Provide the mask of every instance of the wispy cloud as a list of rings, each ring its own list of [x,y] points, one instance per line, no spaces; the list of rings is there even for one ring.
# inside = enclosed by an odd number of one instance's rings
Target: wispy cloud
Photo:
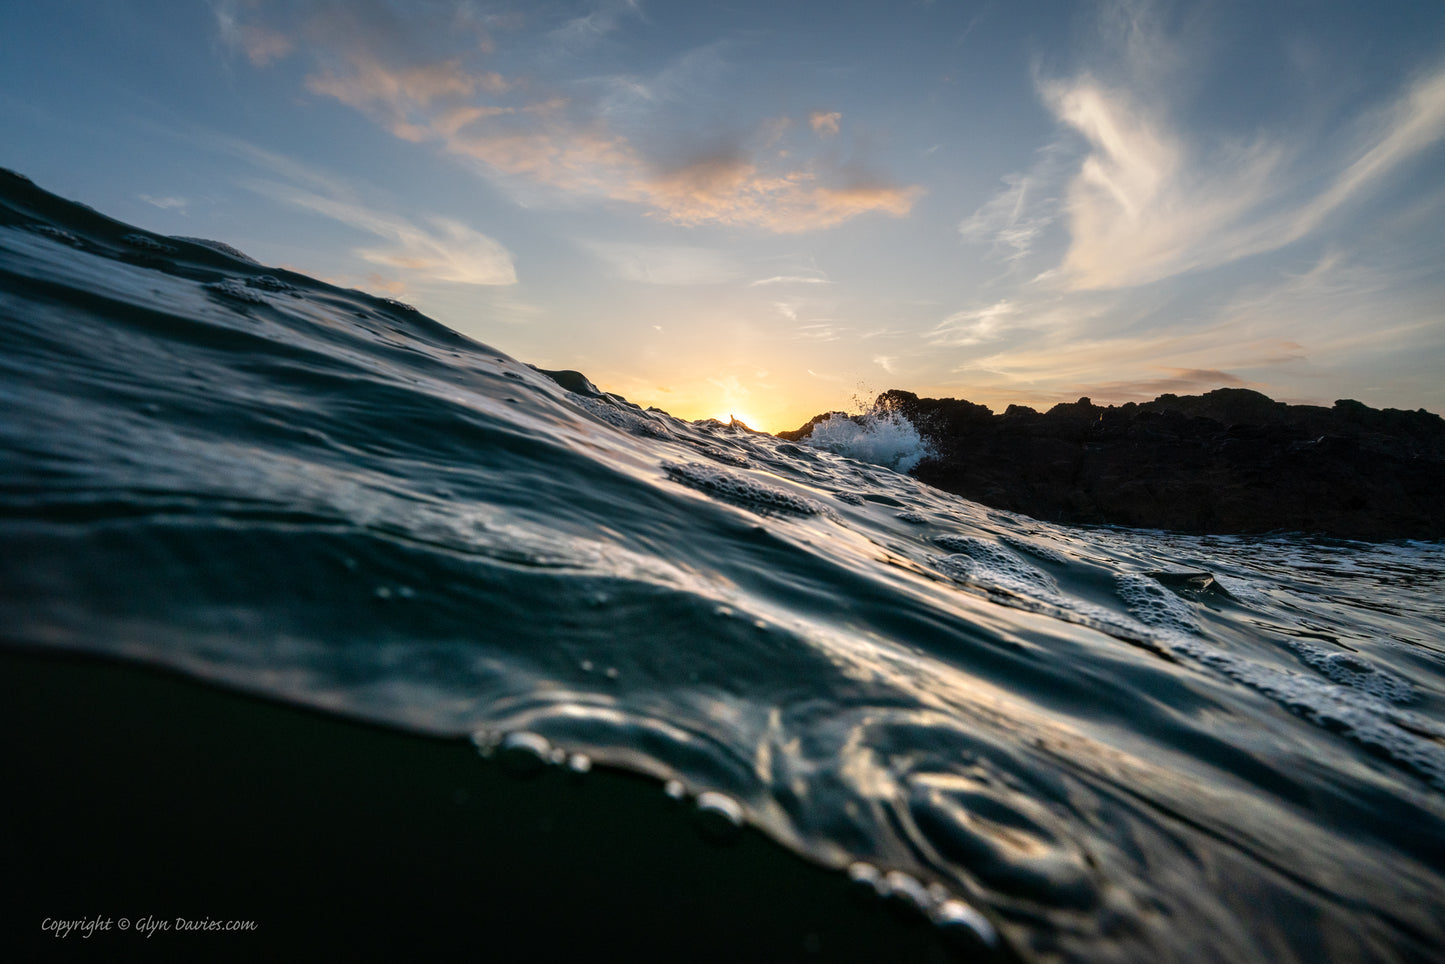
[[[1072,239],[1061,268],[1070,288],[1095,289],[1133,286],[1282,245],[1293,238],[1281,236],[1243,248],[1241,233],[1277,191],[1275,182],[1283,158],[1281,149],[1265,141],[1231,149],[1207,166],[1190,153],[1189,147],[1164,121],[1126,92],[1110,89],[1087,79],[1045,87],[1044,98],[1059,120],[1085,137],[1090,149],[1068,187],[1065,205]]]
[[[781,284],[791,284],[828,285],[834,283],[829,279],[822,276],[778,275],[756,280],[748,284],[753,287]]]
[[[614,196],[641,201],[660,211],[668,220],[685,225],[712,223],[761,227],[776,233],[798,233],[832,227],[865,213],[880,212],[902,217],[909,212],[922,193],[922,188],[863,183],[836,187],[819,184],[815,172],[799,169],[770,175],[748,158],[727,155],[704,158],[677,169],[656,174],[644,173],[642,178],[627,185]]]
[[[295,46],[293,39],[284,34],[253,23],[242,23],[237,20],[237,0],[214,0],[212,6],[221,40],[225,45],[244,54],[254,66],[263,67],[290,54]]]
[[[631,73],[605,75],[584,80],[582,86],[602,89],[603,95],[597,107],[602,116],[624,120],[631,118],[646,119],[661,106],[676,105],[685,109],[726,82],[732,66],[728,57],[734,45],[725,38],[683,51],[654,73],[646,76]],[[787,127],[788,121],[783,118],[782,125]]]
[[[1002,336],[1007,320],[1018,315],[1018,307],[1010,300],[1002,300],[988,306],[956,312],[946,317],[924,335],[926,342],[941,347],[965,347],[998,340]]]
[[[1197,394],[1224,387],[1260,387],[1232,373],[1216,369],[1166,368],[1161,369],[1158,377],[1080,385],[1078,393],[1113,402],[1146,401],[1167,393],[1180,394]],[[1072,396],[1074,392],[1065,393]]]
[[[309,75],[305,81],[307,89],[314,93],[332,97],[352,107],[369,113],[396,135],[409,140],[423,140],[435,131],[453,134],[466,125],[487,116],[512,112],[506,107],[457,107],[439,112],[433,110],[435,105],[483,92],[494,94],[505,92],[510,85],[498,72],[472,72],[455,60],[394,69],[385,67],[372,57],[353,53],[343,69],[327,69]]]
[[[724,254],[710,249],[685,246],[655,245],[615,242],[586,242],[585,247],[608,266],[615,276],[628,281],[657,285],[711,285],[737,280],[743,273],[741,266]]]
[[[921,187],[893,185],[877,178],[860,178],[824,158],[796,160],[771,146],[787,127],[786,119],[770,118],[760,123],[757,143],[726,145],[677,162],[654,157],[608,122],[616,108],[541,90],[478,64],[479,46],[470,40],[462,52],[417,51],[363,21],[370,15],[394,26],[395,17],[365,8],[349,14],[335,31],[297,28],[313,66],[305,81],[308,91],[360,110],[393,135],[412,142],[436,144],[446,152],[475,162],[478,172],[493,180],[516,180],[570,197],[618,201],[640,206],[657,218],[681,225],[722,224],[787,234],[830,228],[871,212],[904,217],[923,193]],[[685,55],[686,67],[673,65],[651,80],[632,78],[623,86],[612,85],[612,95],[628,93],[633,108],[675,99],[687,90],[686,78],[705,68],[717,72],[719,54],[716,45]],[[603,3],[553,32],[550,41],[564,45],[588,42],[616,30],[624,17],[641,15],[635,2]],[[243,23],[231,9],[216,15],[223,31],[244,47],[244,31],[260,24]],[[809,121],[820,134],[836,134],[839,114],[817,114]]]
[[[1374,122],[1357,124],[1364,129],[1322,191],[1280,206],[1276,199],[1297,196],[1293,188],[1302,178],[1297,161],[1304,147],[1269,138],[1222,146],[1210,154],[1197,149],[1130,94],[1083,81],[1048,87],[1045,96],[1059,119],[1083,135],[1091,149],[1068,189],[1066,206],[1072,238],[1061,269],[1069,286],[1082,289],[1132,286],[1274,250],[1308,235],[1346,204],[1372,190],[1415,155],[1445,137],[1445,72],[1445,68],[1421,78],[1375,115]]]
[[[639,0],[595,0],[587,13],[569,20],[551,32],[548,38],[555,51],[567,55],[575,55],[591,47],[617,29],[625,17],[641,18],[642,12]]]
[[[387,245],[355,249],[354,254],[370,263],[405,271],[410,278],[476,285],[512,285],[517,279],[513,258],[501,243],[455,220],[435,215],[422,222],[372,209],[355,200],[344,187],[333,183],[325,193],[274,180],[253,179],[243,182],[246,187],[274,200],[316,213],[383,239]],[[329,184],[325,177],[311,171],[306,178],[313,184]],[[296,165],[282,165],[286,170]]]
[[[1039,176],[1026,174],[1012,174],[1004,177],[1006,188],[958,225],[964,240],[991,243],[996,251],[1005,261],[1016,262],[1031,254],[1035,243],[1056,217],[1056,199],[1043,194]]]
[[[824,321],[799,326],[794,329],[794,338],[804,340],[830,342],[838,340],[841,336],[851,331],[852,327],[840,325],[835,322]]]
[[[184,214],[189,204],[188,199],[178,196],[166,196],[158,197],[143,193],[138,195],[139,199],[146,203],[163,210],[175,210]]]
[[[1443,346],[1437,266],[1431,263],[1403,266],[1390,259],[1361,261],[1333,248],[1306,267],[1276,272],[1271,278],[1222,295],[1217,303],[1186,305],[1156,288],[1097,294],[1070,292],[1015,303],[1015,311],[1003,318],[1002,338],[969,342],[951,373],[955,379],[938,389],[994,404],[1066,401],[1085,395],[1104,401],[1140,401],[1165,392],[1194,393],[1224,386],[1251,387],[1277,398],[1307,399],[1314,384],[1325,401],[1362,389],[1348,387],[1349,372],[1377,371],[1427,387],[1432,364]],[[969,326],[981,312],[962,312],[963,341],[981,333]],[[1186,311],[1187,324],[1179,324],[1181,308]]]
[[[1164,392],[1189,393],[1227,386],[1262,387],[1239,374],[1261,365],[1261,360],[1274,355],[1276,365],[1304,359],[1300,346],[1273,338],[1248,337],[1247,329],[1220,324],[1208,330],[1180,335],[1154,334],[1078,340],[1059,345],[1032,344],[975,359],[955,369],[955,374],[964,376],[972,389],[994,398],[1015,401],[1064,401],[1087,395],[1097,401],[1121,402],[1146,400]],[[1100,372],[1110,372],[1114,377],[1100,379]]]
[[[1156,6],[1147,2],[1104,3],[1101,24],[1109,54],[1098,67],[1061,78],[1039,78],[1038,93],[1062,131],[1032,170],[1005,177],[1005,189],[959,224],[967,240],[989,242],[1009,262],[1030,257],[1044,233],[1057,218],[1067,226],[1068,244],[1061,263],[1044,275],[1075,291],[1134,287],[1279,249],[1316,231],[1349,204],[1370,194],[1427,148],[1445,139],[1445,65],[1420,75],[1391,100],[1348,120],[1344,127],[1353,137],[1324,144],[1301,130],[1228,136],[1188,129],[1177,91],[1188,89],[1197,63],[1163,30]],[[1061,163],[1072,155],[1066,173]]]
[[[814,111],[809,118],[809,122],[814,132],[824,137],[837,135],[840,130],[840,123],[842,115],[840,112],[828,112]]]

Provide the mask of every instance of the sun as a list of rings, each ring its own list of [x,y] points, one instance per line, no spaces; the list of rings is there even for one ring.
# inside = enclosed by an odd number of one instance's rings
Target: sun
[[[733,419],[756,431],[767,431],[761,427],[761,420],[741,410],[731,409],[731,410],[712,416],[718,421],[728,425]]]

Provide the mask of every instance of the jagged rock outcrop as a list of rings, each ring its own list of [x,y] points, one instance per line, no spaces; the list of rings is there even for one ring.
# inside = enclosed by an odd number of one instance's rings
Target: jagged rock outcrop
[[[902,412],[931,443],[937,455],[920,463],[911,473],[924,482],[988,505],[1051,521],[1078,524],[1112,524],[1200,533],[1304,532],[1366,540],[1445,538],[1445,420],[1427,411],[1377,410],[1353,400],[1339,400],[1331,407],[1286,404],[1254,391],[1225,388],[1197,396],[1163,395],[1148,403],[1098,407],[1087,398],[1055,406],[1045,413],[1012,404],[1002,415],[965,400],[923,398],[897,389],[879,395],[878,406]],[[806,437],[820,418],[783,437]]]

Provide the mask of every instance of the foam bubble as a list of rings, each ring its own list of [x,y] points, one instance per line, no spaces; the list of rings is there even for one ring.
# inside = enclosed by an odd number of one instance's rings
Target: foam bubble
[[[124,236],[122,240],[131,246],[155,253],[170,253],[176,250],[173,246],[165,244],[145,235],[138,233],[132,233]]]
[[[271,275],[261,275],[248,279],[246,283],[248,287],[275,292],[290,292],[295,290],[293,286]]]
[[[1002,542],[1019,551],[1027,553],[1046,562],[1068,565],[1070,561],[1064,554],[1046,545],[1029,541],[1015,536],[1005,535],[1000,537]]]
[[[1200,638],[1201,630],[1186,602],[1141,574],[1124,574],[1118,577],[1118,592],[1136,619],[1154,629],[1153,641],[1171,653],[1249,687],[1270,698],[1294,714],[1418,774],[1437,789],[1445,789],[1445,748],[1439,741],[1445,728],[1433,729],[1423,716],[1398,709],[1389,702],[1414,695],[1408,685],[1352,654],[1334,653],[1301,641],[1292,644],[1305,660],[1326,675],[1334,674],[1341,678],[1333,683],[1297,673],[1284,672],[1213,647]]]
[[[1125,603],[1133,616],[1146,625],[1167,631],[1183,633],[1199,633],[1200,628],[1192,609],[1185,601],[1153,579],[1139,573],[1124,573],[1117,577],[1116,587],[1118,595]]]
[[[251,289],[233,279],[229,278],[207,285],[207,289],[216,294],[229,299],[245,303],[264,305],[269,303],[268,298],[259,291]]]
[[[1414,687],[1406,681],[1375,666],[1357,653],[1331,651],[1302,640],[1293,640],[1289,644],[1303,661],[1337,684],[1351,687],[1386,701],[1396,703],[1408,702],[1416,696]]]
[[[82,243],[77,237],[69,232],[51,225],[39,224],[31,226],[31,229],[52,239],[74,247],[80,247]]]
[[[939,564],[946,574],[969,581],[1031,595],[1036,595],[1051,599],[1059,593],[1058,585],[1052,577],[1028,563],[1021,557],[1003,545],[976,537],[946,534],[934,538],[934,543],[955,553],[939,560]]]
[[[751,463],[746,456],[732,452],[715,445],[702,445],[698,448],[703,454],[716,461],[740,467],[748,467]]]
[[[826,515],[825,507],[813,500],[757,481],[748,477],[736,475],[713,466],[700,463],[681,463],[663,462],[662,467],[671,478],[682,483],[754,509],[773,510],[802,515]]]
[[[638,410],[634,411],[612,402],[605,397],[592,398],[571,392],[571,401],[580,408],[602,421],[631,434],[663,439],[670,439],[674,437],[670,429],[662,422]]]

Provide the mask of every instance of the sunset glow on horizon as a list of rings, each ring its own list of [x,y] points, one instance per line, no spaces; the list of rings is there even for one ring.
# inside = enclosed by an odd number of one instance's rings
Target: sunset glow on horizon
[[[1355,398],[1376,407],[1445,409],[1445,6],[1420,3],[1190,6],[1153,2],[697,5],[625,0],[513,3],[460,0],[219,0],[180,7],[142,0],[97,5],[63,0],[1,11],[0,112],[8,132],[0,161],[50,190],[160,233],[218,238],[269,264],[406,301],[461,333],[542,368],[580,370],[601,388],[688,419],[732,417],[769,432],[797,427],[818,412],[856,409],[887,388],[1041,409],[1086,395],[1102,404],[1244,386],[1293,403]]]

